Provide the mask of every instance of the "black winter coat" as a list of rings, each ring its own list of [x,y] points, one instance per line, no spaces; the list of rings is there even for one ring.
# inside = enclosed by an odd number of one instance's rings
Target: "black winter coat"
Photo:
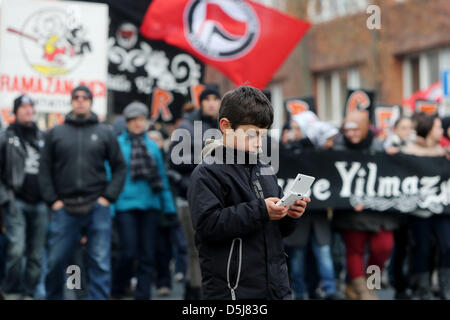
[[[246,164],[208,164],[204,162],[213,160],[213,155],[208,155],[192,174],[190,186],[188,190],[188,199],[200,261],[202,276],[202,292],[205,299],[291,299],[287,267],[282,238],[292,233],[298,220],[286,217],[278,221],[270,221],[264,199],[270,197],[282,197],[283,193],[274,174],[268,175],[261,175],[263,167],[266,171],[268,166],[260,163],[252,165]],[[232,149],[221,147],[229,153]]]
[[[87,119],[77,119],[70,112],[66,117],[64,124],[55,127],[48,132],[41,156],[39,182],[44,200],[51,205],[54,201],[78,197],[95,198],[102,196],[113,203],[120,193],[125,180],[126,166],[117,140],[111,129],[107,125],[98,123],[97,115],[93,114]],[[111,181],[107,181],[107,176],[105,164],[107,160],[111,169],[112,177]]]
[[[174,138],[171,144],[169,154],[169,160],[170,169],[172,169],[179,173],[182,177],[176,185],[178,197],[187,198],[187,189],[190,183],[190,176],[196,166],[200,161],[201,151],[205,143],[203,140],[203,134],[210,129],[218,129],[218,124],[216,120],[202,114],[201,108],[200,108],[186,114],[177,129],[189,131],[189,136]],[[198,132],[194,130],[194,125],[195,121],[201,121],[201,129],[202,136],[198,136]],[[183,158],[183,163],[176,163],[172,160],[179,157]],[[188,147],[179,151],[177,146],[181,146],[184,145]],[[183,141],[183,139],[190,139],[190,141]],[[198,150],[198,154],[193,153]]]

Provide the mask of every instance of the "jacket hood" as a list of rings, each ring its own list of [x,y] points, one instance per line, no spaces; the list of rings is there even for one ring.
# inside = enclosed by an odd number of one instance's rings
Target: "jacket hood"
[[[76,117],[73,113],[73,111],[72,111],[66,115],[65,119],[65,123],[81,126],[89,124],[94,124],[99,122],[98,117],[94,112],[91,112],[90,116],[85,118]]]
[[[222,140],[217,139],[208,139],[205,144],[204,148],[202,150],[202,160],[206,158],[208,156],[212,154],[215,149],[219,147],[223,147],[223,143]]]

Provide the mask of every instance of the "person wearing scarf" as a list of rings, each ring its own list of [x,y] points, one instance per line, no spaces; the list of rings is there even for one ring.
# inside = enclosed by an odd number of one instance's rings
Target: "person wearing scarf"
[[[128,287],[133,274],[134,262],[136,258],[139,262],[137,272],[137,285],[134,296],[135,300],[147,300],[151,298],[151,290],[155,265],[155,258],[158,230],[161,214],[176,213],[175,204],[169,186],[162,155],[157,143],[149,139],[146,133],[148,125],[148,107],[140,102],[132,102],[123,111],[126,122],[126,128],[117,139],[126,163],[126,178],[124,187],[115,204],[116,214],[115,218],[119,237],[120,248],[118,261],[114,268],[112,298],[121,298]]]

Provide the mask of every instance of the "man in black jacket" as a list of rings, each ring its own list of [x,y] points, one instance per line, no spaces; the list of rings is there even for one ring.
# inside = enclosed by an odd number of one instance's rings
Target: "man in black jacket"
[[[304,213],[309,197],[289,207],[276,206],[283,193],[277,182],[277,178],[269,168],[257,158],[262,145],[262,136],[266,134],[273,121],[273,110],[270,102],[260,90],[244,86],[229,92],[222,99],[219,114],[219,123],[223,136],[223,140],[216,140],[206,145],[202,153],[203,160],[192,173],[188,194],[188,198],[200,261],[202,276],[202,295],[207,299],[291,299],[291,293],[282,238],[293,232],[298,219]]]
[[[117,141],[111,129],[104,124],[100,124],[96,114],[91,111],[93,99],[91,91],[86,86],[78,86],[72,92],[72,111],[66,116],[65,123],[50,130],[46,138],[41,160],[40,185],[44,199],[52,209],[52,215],[49,233],[48,273],[46,279],[47,299],[63,299],[63,292],[65,269],[76,245],[84,231],[87,237],[88,273],[89,282],[88,295],[89,299],[106,299],[110,296],[111,276],[110,272],[111,220],[109,208],[110,203],[115,201],[120,193],[124,183],[126,170],[124,160]],[[112,177],[110,181],[107,180],[106,161],[111,169]]]
[[[41,273],[41,257],[44,249],[46,230],[48,219],[48,210],[42,199],[38,183],[38,179],[40,156],[40,150],[44,143],[43,136],[33,121],[34,111],[34,101],[27,95],[22,95],[14,100],[14,108],[15,120],[0,137],[0,204],[3,208],[6,243],[7,247],[5,275],[3,288],[7,299],[33,298]],[[26,265],[22,273],[22,260],[26,256]]]
[[[195,247],[194,236],[189,209],[186,199],[187,188],[190,183],[190,175],[200,161],[201,151],[204,145],[203,136],[209,130],[216,130],[219,135],[217,117],[220,104],[220,94],[216,87],[210,85],[203,90],[200,96],[200,108],[186,114],[177,129],[172,136],[172,142],[170,150],[170,167],[182,177],[177,185],[177,207],[180,220],[186,238],[188,253],[188,260],[187,275],[185,293],[185,299],[192,300],[201,299],[201,294],[200,290],[201,282],[201,277],[197,251]],[[177,135],[178,132],[186,134],[184,135]]]

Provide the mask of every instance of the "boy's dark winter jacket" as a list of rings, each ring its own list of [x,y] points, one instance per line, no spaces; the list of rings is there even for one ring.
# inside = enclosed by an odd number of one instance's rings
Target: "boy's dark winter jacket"
[[[235,159],[239,152],[221,145],[203,154],[203,160],[193,172],[188,193],[188,199],[194,228],[196,235],[196,243],[199,253],[202,276],[202,295],[206,299],[291,299],[287,267],[282,238],[292,233],[298,220],[286,217],[278,221],[270,221],[264,199],[270,197],[282,197],[282,189],[278,186],[275,174],[263,175],[262,171],[267,171],[268,166],[261,163],[253,164],[226,164],[212,163],[215,154],[221,148],[223,156],[216,157],[224,159],[228,156]]]

